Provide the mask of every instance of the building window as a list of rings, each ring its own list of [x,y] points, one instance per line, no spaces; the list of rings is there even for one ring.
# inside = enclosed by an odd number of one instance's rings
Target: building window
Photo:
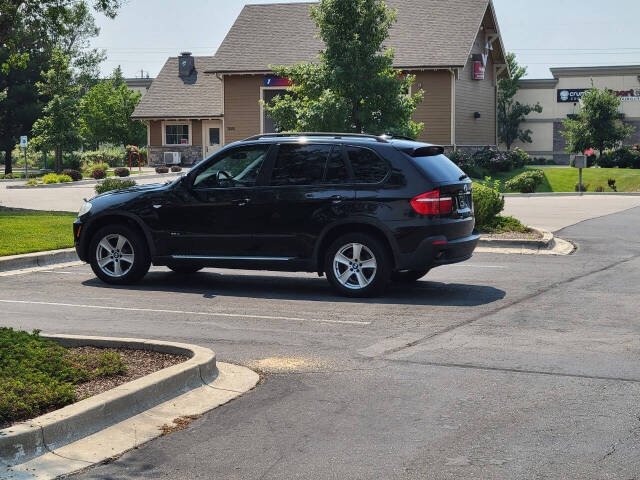
[[[176,124],[172,125],[165,125],[165,141],[167,145],[187,145],[189,142],[189,126],[186,124]]]

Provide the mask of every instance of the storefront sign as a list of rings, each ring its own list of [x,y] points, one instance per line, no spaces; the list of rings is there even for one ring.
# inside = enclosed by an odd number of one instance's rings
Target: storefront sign
[[[292,82],[287,78],[272,76],[264,76],[264,87],[288,87],[292,85]]]
[[[484,80],[485,78],[485,74],[486,68],[482,61],[474,61],[473,64],[473,80]]]
[[[585,92],[590,89],[557,89],[557,101],[560,103],[576,103],[580,101]],[[610,90],[609,91],[615,94],[622,102],[633,101],[640,101],[640,89],[631,89],[622,91]]]
[[[624,102],[629,101],[640,101],[640,89],[631,89],[627,90],[619,91],[614,91],[614,92],[620,99],[620,100]]]
[[[562,103],[575,103],[579,102],[582,96],[588,89],[557,89],[557,102]]]

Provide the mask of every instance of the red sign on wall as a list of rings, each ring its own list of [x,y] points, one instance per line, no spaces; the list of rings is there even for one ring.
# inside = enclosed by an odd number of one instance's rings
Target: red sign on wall
[[[473,79],[476,80],[484,80],[485,78],[485,70],[486,70],[485,66],[482,61],[474,61],[473,64]]]

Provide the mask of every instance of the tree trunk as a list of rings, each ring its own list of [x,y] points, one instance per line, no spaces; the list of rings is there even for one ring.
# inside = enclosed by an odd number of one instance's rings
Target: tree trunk
[[[12,172],[12,150],[8,148],[5,152],[5,174],[11,174]]]
[[[55,149],[55,172],[59,174],[62,170],[62,147],[60,146],[56,146]]]

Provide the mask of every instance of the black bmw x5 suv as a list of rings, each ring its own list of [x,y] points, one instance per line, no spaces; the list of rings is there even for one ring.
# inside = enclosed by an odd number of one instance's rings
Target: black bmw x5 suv
[[[146,185],[100,195],[84,204],[74,225],[75,247],[80,258],[90,264],[97,277],[110,284],[128,284],[138,281],[149,271],[150,264],[163,265],[181,274],[193,273],[205,267],[317,272],[325,275],[337,291],[348,296],[372,296],[380,294],[391,281],[416,281],[436,266],[469,260],[479,238],[475,235],[471,180],[443,154],[442,147],[397,138],[347,134],[265,134],[229,145],[195,166],[187,175],[165,185]]]

